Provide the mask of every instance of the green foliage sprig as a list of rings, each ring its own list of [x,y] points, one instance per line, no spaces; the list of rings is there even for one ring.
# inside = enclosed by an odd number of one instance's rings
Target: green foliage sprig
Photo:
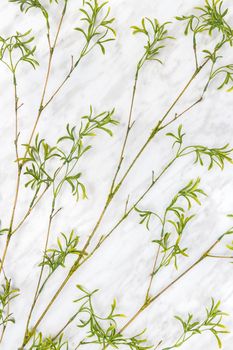
[[[181,17],[177,16],[176,19],[180,21],[188,21],[185,30],[185,36],[190,32],[197,33],[207,32],[211,36],[215,30],[220,33],[229,40],[230,43],[232,43],[232,35],[233,35],[231,26],[228,23],[225,18],[228,12],[228,9],[223,10],[222,8],[223,4],[223,0],[205,0],[205,5],[202,7],[195,7],[199,14],[195,15],[183,16]]]
[[[25,185],[26,187],[30,186],[32,190],[33,189],[39,190],[42,185],[49,186],[53,181],[53,175],[50,176],[46,168],[49,167],[49,161],[54,158],[61,157],[56,147],[52,147],[42,139],[39,138],[39,134],[37,134],[34,145],[24,145],[27,153],[27,157],[18,159],[18,162],[22,162],[21,166],[27,163],[26,169],[24,174],[31,178]]]
[[[152,241],[157,244],[162,248],[160,252],[162,256],[158,267],[153,271],[153,275],[157,274],[164,266],[168,266],[172,261],[176,269],[178,268],[178,264],[177,260],[179,256],[183,256],[187,257],[187,248],[182,248],[181,245],[182,238],[186,227],[188,223],[195,215],[190,215],[185,212],[188,211],[192,208],[194,202],[200,205],[200,195],[206,195],[204,191],[199,186],[200,180],[198,177],[196,180],[192,180],[174,196],[172,200],[166,209],[163,216],[153,213],[159,220],[162,227],[161,230],[160,238]],[[149,225],[149,220],[151,216],[150,211],[143,211],[136,208],[136,209],[144,219],[139,223],[146,223],[147,229]],[[185,207],[183,200],[187,203],[187,210]]]
[[[40,334],[35,335],[32,345],[27,349],[30,350],[69,350],[69,346],[68,341],[64,341],[63,339],[63,335],[62,335],[57,339],[59,340],[55,340],[50,337],[48,337],[44,338],[42,333],[38,333]]]
[[[233,31],[231,27],[225,18],[228,12],[228,9],[223,10],[223,0],[205,0],[205,5],[202,7],[195,7],[195,10],[197,10],[197,14],[193,14],[185,16],[179,16],[175,18],[179,21],[183,21],[187,22],[184,33],[187,35],[191,32],[193,36],[193,46],[195,57],[196,67],[198,70],[199,64],[198,66],[197,38],[201,33],[206,32],[211,36],[215,32],[220,33],[220,38],[214,50],[214,55],[216,58],[216,53],[227,43],[231,45],[233,44]],[[208,52],[207,50],[203,50],[204,53]],[[211,58],[211,55],[208,56]]]
[[[172,147],[178,145],[177,154],[180,158],[189,154],[194,154],[195,158],[194,163],[198,163],[203,166],[205,163],[205,159],[209,159],[208,170],[212,170],[214,166],[216,166],[223,170],[226,162],[233,164],[233,159],[232,157],[233,153],[233,149],[227,144],[221,147],[215,148],[210,148],[206,146],[199,145],[183,146],[184,138],[185,134],[182,130],[182,124],[178,128],[177,134],[171,133],[167,133],[167,136],[171,137],[175,140]]]
[[[76,171],[76,167],[80,159],[87,151],[91,149],[91,146],[86,144],[89,138],[95,136],[97,131],[103,131],[112,137],[113,133],[110,127],[118,124],[118,121],[113,118],[114,113],[114,109],[110,111],[106,111],[96,115],[94,115],[93,109],[91,106],[89,115],[84,115],[81,119],[82,121],[78,132],[76,135],[76,127],[71,127],[68,123],[66,129],[66,134],[59,138],[55,146],[50,146],[44,139],[40,139],[38,134],[36,137],[34,145],[25,144],[26,156],[17,160],[23,167],[26,163],[26,169],[24,174],[31,179],[26,182],[26,187],[29,186],[38,192],[42,185],[47,186],[53,185],[53,189],[54,197],[57,197],[65,183],[69,184],[73,194],[78,201],[80,197],[84,199],[87,198],[87,195],[85,186],[80,179],[81,173]],[[63,167],[65,167],[65,174],[63,178],[56,181]],[[53,168],[54,160],[57,165],[54,170]]]
[[[12,73],[15,73],[18,65],[21,62],[26,62],[30,64],[34,69],[39,65],[38,61],[34,57],[36,46],[30,48],[30,44],[34,41],[34,37],[30,36],[32,30],[28,30],[28,31],[24,33],[16,32],[16,34],[7,38],[0,37],[0,61],[5,64]]]
[[[84,185],[80,180],[81,172],[72,173],[75,167],[80,159],[87,151],[91,149],[91,145],[85,145],[83,141],[88,139],[88,138],[96,136],[96,132],[100,130],[105,132],[110,136],[114,135],[111,129],[111,126],[118,125],[118,121],[113,118],[115,110],[107,111],[94,115],[92,106],[90,107],[90,111],[88,115],[84,115],[81,119],[82,120],[81,125],[76,136],[76,128],[74,127],[70,128],[69,124],[66,126],[67,134],[59,138],[57,142],[58,146],[58,149],[61,154],[61,159],[64,165],[66,165],[66,173],[64,179],[60,181],[54,193],[57,195],[61,188],[64,182],[68,183],[71,187],[72,193],[76,198],[78,200],[81,196],[84,200],[87,196],[86,189]],[[61,148],[60,143],[64,141],[70,143],[70,150],[68,154],[63,150]],[[54,173],[57,175],[57,172]]]
[[[222,169],[224,169],[225,162],[233,163],[233,161],[231,157],[232,151],[228,144],[224,146],[219,148],[208,148],[200,146],[192,146],[195,152],[196,158],[195,162],[199,162],[202,166],[203,165],[203,161],[202,157],[205,156],[209,157],[209,163],[208,170],[212,169],[214,165],[216,165]]]
[[[8,323],[15,323],[15,320],[12,313],[9,310],[11,301],[19,295],[19,289],[13,288],[12,289],[12,285],[11,280],[10,280],[5,277],[5,281],[4,282],[1,286],[2,288],[0,292],[0,325],[4,331]]]
[[[223,170],[225,165],[225,162],[233,163],[233,160],[231,156],[233,150],[231,148],[230,149],[228,144],[224,146],[217,148],[208,148],[204,146],[197,145],[184,148],[183,153],[182,151],[181,156],[188,155],[187,151],[195,154],[195,163],[198,163],[203,166],[204,162],[203,157],[205,157],[209,158],[209,161],[208,170],[211,170],[214,166],[215,165],[219,167],[219,168]]]
[[[9,0],[9,2],[15,3],[19,5],[22,12],[27,13],[29,10],[34,9],[38,9],[42,14],[46,22],[46,25],[48,29],[50,28],[49,15],[48,11],[47,10],[39,0]],[[58,0],[54,0],[54,2],[58,4]],[[49,1],[50,5],[53,1],[53,0],[50,0]],[[66,3],[69,0],[65,0]]]
[[[215,79],[218,75],[223,75],[224,77],[223,81],[222,82],[218,87],[218,89],[221,89],[226,86],[230,84],[231,84],[231,87],[226,91],[230,92],[233,91],[233,64],[228,64],[230,65],[227,65],[220,67],[213,71],[213,72],[211,75],[211,80]]]
[[[135,206],[134,210],[138,213],[141,218],[139,224],[145,224],[146,227],[149,232],[150,228],[150,225],[152,217],[158,218],[162,224],[162,220],[160,216],[156,213],[152,211],[148,210],[142,210],[136,207]]]
[[[69,235],[62,233],[57,239],[57,246],[53,248],[48,248],[46,243],[46,249],[42,258],[42,260],[39,265],[41,268],[41,275],[37,290],[35,294],[35,302],[33,306],[32,310],[33,312],[34,306],[37,302],[40,295],[44,289],[45,286],[51,277],[59,267],[65,268],[66,258],[71,255],[87,255],[82,250],[78,249],[80,239],[78,235],[75,235],[74,230],[72,230]],[[44,268],[47,268],[45,277],[42,282],[42,277],[44,273]],[[26,333],[29,333],[27,328]],[[29,320],[30,322],[30,317]]]
[[[173,345],[169,347],[164,348],[163,350],[167,350],[177,348],[181,346],[185,343],[191,338],[195,335],[201,334],[205,332],[209,332],[216,338],[219,348],[222,348],[222,343],[220,337],[221,333],[222,334],[228,333],[226,326],[222,324],[222,320],[223,316],[229,315],[219,309],[220,305],[220,301],[217,302],[216,303],[212,297],[210,308],[206,308],[206,318],[202,321],[193,321],[193,315],[191,314],[188,315],[187,319],[184,319],[179,316],[174,316],[181,324],[183,329],[183,333],[181,335]]]
[[[156,61],[162,64],[162,61],[158,57],[160,53],[161,49],[165,48],[165,41],[168,39],[174,39],[174,37],[168,35],[167,26],[172,22],[167,22],[160,24],[157,19],[151,19],[146,17],[142,19],[141,23],[141,27],[137,26],[130,26],[133,30],[133,34],[142,34],[146,36],[147,44],[144,46],[145,52],[138,64],[139,68],[140,69],[146,61]]]
[[[104,55],[106,51],[105,46],[108,42],[115,40],[116,33],[114,27],[113,29],[112,24],[116,18],[110,18],[110,7],[106,8],[107,2],[100,3],[98,0],[83,1],[84,8],[79,9],[83,16],[81,19],[86,25],[85,27],[76,27],[75,30],[81,32],[84,37],[85,41],[85,47],[83,51],[83,55],[85,55],[96,46],[100,46],[99,47]]]
[[[122,314],[115,313],[116,305],[116,300],[114,300],[111,306],[110,312],[105,316],[99,316],[96,312],[93,305],[93,296],[99,290],[95,290],[89,293],[83,286],[77,285],[77,288],[81,291],[83,295],[74,302],[82,303],[78,312],[79,318],[82,314],[82,318],[79,322],[78,327],[83,328],[88,328],[87,335],[85,339],[81,341],[80,345],[91,344],[97,344],[101,345],[104,349],[108,347],[117,348],[120,346],[125,346],[132,350],[144,350],[152,348],[144,345],[147,339],[142,339],[141,336],[144,332],[131,337],[125,337],[117,331],[117,319],[120,317],[124,317],[124,315]]]
[[[50,275],[59,267],[65,267],[65,262],[68,256],[71,255],[77,255],[81,254],[81,250],[77,249],[77,247],[79,243],[79,236],[75,235],[74,230],[72,230],[68,236],[63,233],[61,233],[61,237],[57,237],[57,247],[55,248],[50,248],[45,251],[43,261],[39,266],[43,265],[48,267],[49,271],[49,275]]]

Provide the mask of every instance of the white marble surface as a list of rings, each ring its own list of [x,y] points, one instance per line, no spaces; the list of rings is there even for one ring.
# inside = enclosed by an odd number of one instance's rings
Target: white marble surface
[[[67,190],[58,200],[63,209],[53,222],[51,244],[55,241],[58,233],[76,229],[83,239],[88,235],[102,208],[118,156],[126,125],[135,67],[143,48],[143,38],[131,36],[130,25],[139,24],[143,16],[155,17],[162,21],[173,20],[175,15],[187,13],[202,1],[163,0],[111,0],[112,13],[116,18],[117,41],[109,44],[105,57],[97,50],[85,58],[62,91],[44,113],[37,131],[52,144],[68,123],[77,124],[80,116],[87,112],[91,103],[98,112],[114,107],[121,126],[116,128],[114,139],[102,134],[94,140],[94,148],[80,166],[87,185],[89,200],[77,203]],[[138,215],[132,214],[103,245],[91,260],[80,269],[71,279],[39,328],[46,335],[53,334],[60,328],[72,313],[74,306],[71,302],[77,296],[76,283],[83,284],[89,289],[100,288],[96,303],[99,312],[104,311],[115,296],[120,311],[131,317],[142,303],[148,282],[155,247],[151,242],[156,228],[149,234],[138,222]],[[227,320],[229,330],[233,331],[233,309],[232,302],[233,284],[232,265],[225,261],[208,260],[200,265],[170,289],[135,321],[127,331],[129,335],[147,327],[148,341],[157,343],[161,338],[168,347],[175,338],[179,327],[172,315],[177,314],[184,315],[191,311],[199,316],[212,297],[222,300],[222,308],[230,314]],[[200,175],[203,189],[210,195],[203,202],[202,207],[195,207],[197,215],[187,230],[185,242],[189,248],[190,258],[184,260],[181,271],[199,256],[231,223],[226,214],[233,211],[232,181],[232,166],[227,165],[223,172],[217,169],[208,173],[206,168],[193,165],[191,157],[179,161],[163,177],[141,204],[142,208],[156,210],[161,213],[172,196],[191,179]],[[162,54],[163,66],[152,62],[144,67],[140,77],[133,118],[136,122],[127,146],[125,168],[146,139],[152,127],[164,112],[193,72],[192,39],[183,37],[181,26],[174,22],[171,26],[171,31],[178,39],[169,44]],[[25,323],[39,271],[37,267],[42,252],[46,230],[51,193],[47,193],[45,201],[39,205],[12,241],[6,261],[6,273],[22,292],[14,302],[16,325],[10,325],[0,348],[4,350],[16,350],[20,344]],[[0,35],[7,36],[18,30],[22,31],[32,28],[37,40],[37,55],[41,66],[35,71],[26,66],[20,70],[19,96],[24,105],[20,110],[20,143],[26,142],[30,133],[38,106],[48,55],[43,21],[37,12],[33,11],[27,15],[21,14],[17,6],[2,0],[0,6]],[[213,84],[204,101],[184,116],[182,122],[187,135],[187,143],[221,146],[232,141],[233,130],[232,113],[232,94],[216,90],[216,84]],[[0,218],[4,227],[8,223],[14,190],[16,167],[14,161],[13,132],[13,91],[9,75],[1,65],[0,90],[1,94],[0,111]],[[131,203],[150,181],[152,169],[157,175],[172,154],[169,140],[163,131],[148,147],[136,165],[108,211],[98,232],[99,236],[115,223],[123,212],[125,201],[129,193]],[[80,1],[71,0],[60,38],[48,91],[48,95],[53,91],[69,69],[71,54],[76,55],[82,44],[79,34],[72,30],[78,24]],[[199,97],[207,71],[205,71],[190,88],[171,115],[182,110]],[[217,349],[216,341],[208,334],[194,337],[183,349],[212,350]],[[34,315],[33,320],[39,315],[65,275],[65,270],[57,273],[51,281]],[[176,276],[177,272],[166,268],[152,289],[158,291]],[[18,222],[27,207],[31,192],[22,190],[16,216]],[[66,331],[72,350],[79,339],[79,331],[75,324]],[[233,337],[232,333],[224,336],[223,350],[231,350],[233,346]],[[59,18],[59,6],[51,6],[51,13],[55,26]],[[233,57],[233,49],[226,51],[226,61],[231,64]],[[225,2],[231,10],[230,19],[233,23],[233,6],[230,0]],[[170,127],[167,131],[175,131],[178,123]],[[224,243],[217,252],[225,251]],[[1,236],[0,243],[2,248],[4,240]]]

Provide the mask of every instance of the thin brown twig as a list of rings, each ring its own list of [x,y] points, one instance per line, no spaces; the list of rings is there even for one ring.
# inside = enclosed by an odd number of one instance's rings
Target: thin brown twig
[[[154,349],[154,350],[158,349],[160,345],[161,345],[163,341],[162,340],[160,341],[159,342]]]
[[[123,160],[124,160],[124,155],[126,146],[130,131],[132,127],[132,117],[135,99],[138,81],[140,67],[138,63],[137,67],[134,80],[133,91],[131,99],[130,108],[127,125],[125,136],[123,142],[122,148],[120,154],[119,160],[118,163],[117,168],[113,177],[113,178],[110,189],[110,193],[113,193],[115,185],[116,180],[119,172],[121,168]]]
[[[149,284],[147,289],[146,296],[145,300],[148,300],[150,296],[150,291],[151,289],[154,276],[154,272],[156,268],[159,255],[160,251],[160,245],[157,249],[154,260],[153,265],[152,271],[150,275],[150,277]]]
[[[29,330],[29,326],[34,308],[38,299],[40,287],[42,279],[44,269],[45,265],[43,263],[45,259],[44,255],[43,257],[43,261],[41,267],[39,276],[37,284],[35,293],[34,295],[32,304],[30,308],[29,314],[27,318],[25,331],[24,336],[24,338],[26,338]],[[46,252],[48,245],[51,227],[53,218],[54,218],[54,205],[53,203],[49,217],[47,232],[45,241],[44,250],[42,251]]]
[[[40,195],[37,199],[34,204],[29,206],[29,208],[26,213],[20,221],[12,231],[12,235],[19,230],[19,228],[23,225],[27,218],[31,213],[32,211],[37,205],[43,197],[47,191],[49,187],[50,186],[46,186],[42,193]]]

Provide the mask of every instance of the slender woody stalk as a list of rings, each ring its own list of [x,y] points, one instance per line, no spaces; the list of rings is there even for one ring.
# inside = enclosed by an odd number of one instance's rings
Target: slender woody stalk
[[[160,245],[157,249],[154,260],[152,270],[150,276],[149,283],[146,293],[145,301],[147,301],[148,300],[150,296],[150,292],[152,285],[152,284],[154,277],[154,273],[156,269],[158,259],[160,251]]]
[[[37,284],[35,293],[33,299],[33,300],[29,313],[26,323],[25,333],[24,337],[27,335],[30,322],[32,315],[34,309],[40,293],[40,288],[43,274],[44,270],[44,264],[42,264]],[[52,221],[54,217],[55,204],[54,201],[53,201],[50,214],[49,216],[47,232],[44,247],[44,252],[47,250],[48,246],[49,239],[52,223]],[[44,261],[45,257],[44,259],[43,257],[43,263]]]
[[[123,145],[120,154],[119,162],[118,163],[117,168],[113,177],[112,184],[111,183],[110,193],[113,193],[115,185],[116,180],[119,172],[121,168],[123,160],[124,160],[124,155],[127,142],[130,131],[133,125],[132,120],[133,111],[136,93],[138,81],[139,74],[140,70],[142,67],[142,62],[144,58],[144,55],[137,65],[134,81],[132,97],[131,99],[129,115],[127,125],[125,137],[123,141]]]
[[[37,194],[36,192],[29,206],[29,208],[23,217],[17,225],[12,231],[12,235],[18,231],[24,223],[28,217],[31,213],[32,211],[37,205],[43,197],[47,191],[49,187],[50,186],[46,186],[42,193],[37,198]]]

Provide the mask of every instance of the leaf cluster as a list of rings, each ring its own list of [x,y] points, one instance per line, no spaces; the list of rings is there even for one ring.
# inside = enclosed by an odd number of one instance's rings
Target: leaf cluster
[[[11,301],[19,295],[19,289],[12,288],[11,284],[11,280],[8,280],[6,277],[4,282],[1,286],[2,288],[0,292],[0,326],[6,327],[6,324],[10,322],[15,324],[15,320],[13,316],[9,311],[9,309]]]
[[[81,176],[81,173],[76,173],[78,174],[67,176],[65,179],[66,182],[70,185],[73,196],[75,196],[77,201],[81,198],[83,199],[87,199],[87,193],[85,185],[79,180]]]
[[[166,135],[174,139],[173,148],[176,144],[179,147],[176,154],[177,158],[185,156],[190,154],[194,154],[195,158],[194,163],[197,163],[204,167],[205,163],[205,159],[209,159],[208,170],[212,169],[216,166],[223,170],[226,162],[233,164],[232,156],[233,149],[227,144],[221,147],[216,148],[212,148],[205,146],[199,145],[183,146],[185,133],[183,133],[182,128],[182,124],[178,128],[177,134],[173,133],[167,133]]]
[[[54,180],[53,175],[49,175],[49,170],[48,172],[49,165],[49,161],[54,158],[60,157],[60,154],[55,146],[52,147],[42,139],[41,140],[38,133],[36,136],[34,145],[25,144],[26,152],[26,157],[18,159],[22,166],[25,164],[30,164],[26,166],[25,174],[31,178],[25,185],[26,187],[30,186],[32,190],[33,189],[39,190],[42,184],[44,184],[49,187]]]
[[[93,114],[93,109],[91,105],[90,109],[90,113],[89,114],[82,117],[83,120],[87,120],[85,126],[81,125],[81,129],[80,133],[84,136],[94,136],[96,135],[96,131],[100,130],[105,132],[111,136],[113,136],[112,130],[108,127],[110,126],[119,124],[119,122],[113,118],[114,112],[115,114],[115,109],[111,110],[112,111],[103,112],[95,116]]]
[[[182,125],[179,125],[177,132],[177,134],[172,133],[170,132],[165,135],[171,137],[175,140],[174,141],[172,147],[176,147],[174,146],[178,145],[178,152],[177,152],[178,154],[183,143],[183,139],[185,135],[185,134],[182,130]]]
[[[218,34],[216,39],[217,43],[214,48],[212,52],[205,49],[201,51],[205,54],[205,58],[212,61],[212,69],[210,75],[209,81],[213,79],[212,74],[213,69],[215,62],[216,64],[217,59],[222,58],[218,54],[219,51],[227,42],[231,47],[233,43],[233,30],[230,25],[226,20],[226,16],[228,13],[228,9],[223,9],[223,0],[205,0],[203,7],[194,7],[197,13],[185,16],[176,17],[177,20],[186,22],[186,25],[184,33],[187,35],[191,32],[193,36],[193,48],[195,57],[196,67],[197,71],[199,69],[198,62],[197,38],[201,33],[207,32],[210,37],[214,33]]]
[[[139,224],[145,224],[147,230],[149,231],[150,229],[150,225],[152,217],[158,218],[162,223],[160,216],[155,213],[155,212],[148,210],[142,210],[136,207],[135,206],[134,210],[138,213],[141,218]]]
[[[63,341],[63,335],[62,335],[56,340],[55,340],[50,337],[48,337],[44,338],[42,333],[39,333],[34,336],[33,342],[29,349],[27,350],[69,350],[69,348],[68,341]]]
[[[106,8],[108,1],[101,3],[97,0],[84,0],[83,3],[84,7],[80,9],[82,16],[81,21],[85,23],[85,27],[76,27],[75,30],[81,32],[84,37],[86,44],[86,50],[91,44],[91,48],[88,49],[88,53],[92,49],[97,45],[101,50],[104,55],[106,51],[105,46],[108,42],[115,40],[116,33],[112,25],[115,19],[109,17],[110,13],[110,7]],[[85,49],[85,55],[87,52]]]
[[[223,347],[222,346],[220,335],[222,334],[229,333],[226,329],[225,325],[222,324],[222,317],[228,315],[219,309],[220,305],[220,301],[215,303],[214,299],[212,297],[210,308],[206,308],[206,318],[202,321],[193,321],[193,315],[191,314],[188,315],[187,319],[184,319],[179,316],[174,317],[180,322],[182,326],[183,332],[176,342],[172,346],[162,349],[167,350],[176,348],[181,346],[192,337],[195,335],[204,333],[205,332],[209,332],[216,338],[219,348]]]
[[[185,29],[185,34],[186,36],[189,32],[193,32],[195,34],[199,33],[206,32],[211,36],[215,30],[222,34],[223,38],[232,44],[233,36],[233,32],[231,27],[228,23],[225,18],[228,12],[228,9],[223,10],[223,0],[205,0],[204,6],[200,7],[195,7],[195,10],[197,10],[197,14],[193,14],[186,16],[176,17],[177,20],[187,22]]]
[[[30,64],[34,69],[39,65],[38,61],[34,57],[36,46],[30,47],[30,44],[34,41],[34,37],[30,36],[31,30],[26,31],[28,32],[22,33],[18,32],[14,35],[6,38],[0,37],[0,59],[8,68],[12,73],[15,73],[17,67],[20,62],[26,62]]]
[[[77,288],[84,294],[74,302],[83,303],[79,309],[79,315],[83,315],[84,318],[80,319],[78,327],[83,328],[88,327],[88,332],[86,337],[81,343],[81,345],[88,344],[99,344],[104,348],[109,346],[113,348],[117,348],[122,345],[127,347],[132,350],[142,350],[149,349],[149,347],[143,345],[146,341],[145,339],[141,339],[141,335],[145,332],[142,332],[132,337],[125,337],[117,331],[117,319],[125,316],[121,314],[115,313],[116,305],[116,300],[114,300],[111,306],[109,313],[105,316],[101,316],[97,314],[93,305],[93,297],[97,290],[92,291],[94,292],[89,292],[82,286],[78,285]]]
[[[54,146],[50,146],[44,139],[40,139],[38,134],[33,145],[24,145],[26,149],[26,156],[18,159],[21,167],[23,167],[26,163],[26,168],[24,174],[30,178],[27,182],[25,186],[29,186],[38,192],[42,185],[48,187],[53,184],[53,190],[54,198],[56,198],[65,183],[71,187],[72,194],[79,200],[81,198],[87,198],[86,188],[81,179],[81,172],[76,169],[79,161],[84,154],[92,147],[86,144],[89,139],[97,134],[97,131],[103,131],[112,136],[111,126],[119,124],[113,117],[114,110],[106,111],[96,115],[94,115],[92,107],[91,106],[89,114],[82,117],[79,130],[76,133],[76,127],[72,127],[68,124],[64,135],[59,138]],[[60,180],[59,176],[62,169],[65,169],[64,174]]]
[[[153,216],[160,221],[161,229],[160,238],[152,241],[160,246],[161,257],[159,265],[154,272],[155,275],[162,267],[167,266],[172,262],[173,262],[176,269],[178,268],[177,258],[181,255],[187,257],[187,248],[181,248],[181,241],[186,227],[189,222],[194,216],[192,213],[190,216],[189,212],[195,202],[201,206],[200,195],[206,195],[204,191],[199,186],[200,180],[198,177],[196,180],[192,180],[175,195],[170,203],[165,210],[164,215],[161,216],[154,212],[147,210],[142,210],[136,207],[135,209],[139,214],[141,218],[140,224],[145,224],[146,228],[149,229],[150,221]]]
[[[85,185],[80,181],[81,174],[80,172],[72,173],[79,160],[91,147],[90,145],[85,145],[84,141],[91,137],[96,136],[97,131],[103,131],[112,137],[113,133],[110,127],[118,124],[118,121],[113,118],[114,113],[114,109],[110,111],[106,111],[96,115],[94,115],[92,106],[90,107],[90,111],[88,115],[84,115],[81,119],[81,125],[77,134],[76,133],[76,128],[74,127],[70,128],[69,123],[66,128],[67,133],[63,136],[58,139],[57,144],[65,141],[71,144],[70,149],[67,155],[64,150],[63,151],[59,145],[59,151],[61,154],[61,159],[64,164],[68,166],[64,180],[64,182],[68,183],[71,187],[72,193],[78,201],[81,196],[84,200],[87,196]]]
[[[65,267],[65,263],[68,256],[71,255],[79,255],[82,253],[81,250],[77,249],[79,242],[79,236],[75,235],[74,230],[72,230],[69,235],[70,236],[67,236],[63,233],[61,233],[61,237],[57,237],[57,247],[55,248],[50,248],[45,251],[44,255],[43,260],[39,265],[40,266],[46,266],[49,268],[49,272],[50,274],[54,272],[58,267]]]
[[[229,148],[229,144],[226,144],[225,146],[217,148],[210,148],[203,146],[199,145],[191,146],[184,148],[184,149],[181,155],[185,155],[187,150],[191,153],[195,153],[195,163],[199,163],[202,167],[204,164],[204,158],[209,158],[209,161],[208,170],[210,170],[215,166],[213,165],[217,166],[222,170],[223,170],[226,162],[233,163],[233,160],[231,156],[233,149]]]
[[[176,269],[178,269],[178,264],[177,260],[180,255],[187,257],[187,248],[182,248],[181,245],[182,238],[185,231],[186,226],[195,215],[189,213],[189,211],[192,207],[195,202],[201,206],[200,195],[206,195],[204,191],[199,187],[200,182],[200,178],[195,179],[197,180],[192,180],[174,196],[168,207],[166,208],[164,216],[162,220],[163,222],[162,228],[161,235],[160,239],[152,240],[161,247],[161,251],[162,257],[159,265],[155,273],[156,273],[164,266],[168,266],[172,261]]]
[[[162,24],[159,23],[157,19],[151,19],[146,17],[141,20],[141,26],[132,26],[133,34],[142,34],[146,36],[147,44],[143,47],[145,48],[145,52],[142,58],[139,63],[139,68],[141,68],[145,61],[152,61],[150,60],[156,61],[162,64],[162,61],[157,57],[160,53],[161,49],[165,48],[165,41],[168,39],[174,39],[174,37],[168,35],[167,27],[170,22],[166,22]]]
[[[219,75],[223,75],[224,77],[223,81],[222,82],[218,87],[218,89],[222,89],[222,88],[231,84],[231,87],[226,91],[230,92],[233,91],[233,64],[229,64],[229,65],[222,66],[213,71],[213,72],[210,77],[212,81],[214,79]]]

